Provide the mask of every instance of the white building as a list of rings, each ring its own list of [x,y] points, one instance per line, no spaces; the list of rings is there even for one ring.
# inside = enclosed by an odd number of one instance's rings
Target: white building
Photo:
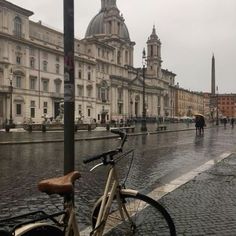
[[[63,33],[57,31],[44,25],[40,22],[33,22],[29,18],[34,13],[4,0],[0,0],[0,47],[0,125],[10,118],[10,107],[11,99],[10,80],[12,80],[13,89],[12,98],[12,114],[15,124],[22,124],[27,118],[32,118],[34,122],[42,122],[42,115],[46,114],[50,117],[55,118],[59,115],[59,106],[64,97],[64,75]],[[83,114],[85,120],[96,119],[97,123],[142,116],[142,97],[143,85],[142,68],[133,68],[133,55],[135,43],[131,41],[128,29],[124,23],[124,19],[116,5],[116,0],[101,0],[101,9],[89,23],[84,40],[75,39],[75,118]],[[147,117],[158,117],[173,116],[174,104],[172,93],[175,78],[175,74],[161,68],[161,43],[156,33],[155,26],[147,42],[147,67],[145,75],[146,99],[146,105]]]

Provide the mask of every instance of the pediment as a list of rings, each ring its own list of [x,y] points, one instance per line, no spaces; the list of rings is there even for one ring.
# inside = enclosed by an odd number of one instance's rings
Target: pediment
[[[131,81],[130,85],[143,86],[143,79],[141,77],[137,77],[135,78]]]

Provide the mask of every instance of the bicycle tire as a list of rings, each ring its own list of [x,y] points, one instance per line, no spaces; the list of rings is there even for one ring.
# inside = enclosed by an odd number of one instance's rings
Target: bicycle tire
[[[64,236],[64,232],[57,227],[56,227],[52,225],[39,225],[35,224],[35,227],[32,223],[32,227],[30,227],[22,233],[17,233],[13,235],[20,236]]]
[[[161,204],[149,197],[145,195],[139,193],[136,195],[125,193],[126,194],[121,193],[120,197],[131,217],[135,224],[135,226],[129,223],[127,217],[125,221],[122,220],[118,210],[118,204],[115,197],[114,199],[106,222],[104,228],[103,235],[110,236],[110,235],[114,236],[143,235],[147,236],[150,235],[154,236],[165,235],[176,236],[176,232],[174,223],[171,217],[165,208]],[[92,214],[92,226],[94,230],[96,222],[101,204],[101,198],[94,210]]]

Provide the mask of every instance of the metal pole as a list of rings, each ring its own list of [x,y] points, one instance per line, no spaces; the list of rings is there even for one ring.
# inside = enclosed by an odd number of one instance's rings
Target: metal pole
[[[13,123],[12,110],[12,102],[13,98],[12,100],[13,96],[13,90],[12,81],[10,78],[10,116],[9,123],[11,127]]]
[[[75,91],[74,93],[75,88],[74,83],[74,0],[64,0],[64,173],[66,174],[74,170],[74,157],[75,153],[74,146],[74,130],[75,98]]]
[[[141,131],[147,131],[146,122],[146,112],[145,97],[145,59],[146,61],[145,48],[143,51],[143,113],[142,120]]]

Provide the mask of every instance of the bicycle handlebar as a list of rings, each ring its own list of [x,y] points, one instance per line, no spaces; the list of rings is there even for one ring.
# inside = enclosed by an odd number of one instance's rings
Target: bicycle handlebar
[[[121,138],[121,142],[119,147],[113,150],[108,151],[98,155],[91,157],[88,158],[82,161],[84,162],[82,163],[86,164],[96,160],[98,160],[102,158],[106,158],[108,156],[112,157],[113,156],[123,151],[123,146],[127,138],[127,136],[126,132],[123,131],[118,129],[112,129],[111,132],[115,134],[118,134]]]

